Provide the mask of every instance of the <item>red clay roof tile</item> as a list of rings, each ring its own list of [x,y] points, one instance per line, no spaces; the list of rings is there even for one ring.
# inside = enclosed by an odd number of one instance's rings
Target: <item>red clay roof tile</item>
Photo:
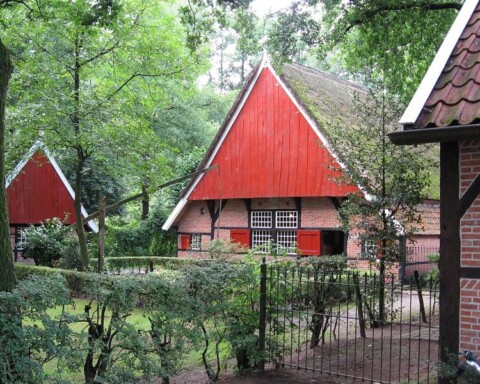
[[[476,8],[459,39],[448,61],[415,124],[415,128],[436,127],[442,127],[454,125],[466,125],[480,120],[480,1]]]

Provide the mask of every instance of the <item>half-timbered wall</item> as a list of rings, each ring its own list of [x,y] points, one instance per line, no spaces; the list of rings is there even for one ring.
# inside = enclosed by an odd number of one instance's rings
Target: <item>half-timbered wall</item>
[[[477,351],[480,344],[480,276],[472,276],[472,278],[465,277],[461,279],[460,286],[461,291],[460,304],[460,350],[468,350]],[[460,234],[461,236],[461,266],[463,275],[474,274],[474,268],[480,268],[480,196],[475,201],[467,211],[461,220]],[[468,188],[480,173],[480,140],[469,141],[461,142],[460,149],[460,170],[461,174],[460,183],[461,195]]]
[[[209,244],[212,238],[227,240],[231,240],[233,230],[251,230],[251,223],[249,223],[249,211],[263,211],[294,210],[299,211],[299,230],[303,229],[320,231],[331,230],[341,231],[341,223],[336,209],[330,198],[307,198],[301,199],[287,198],[279,199],[271,198],[267,199],[228,200],[223,202],[225,204],[220,214],[212,226],[210,214],[207,203],[202,201],[195,201],[191,202],[183,215],[178,228],[178,257],[184,257],[205,258],[209,256],[208,251]],[[192,240],[195,236],[196,240],[201,239],[200,249],[192,249]],[[356,244],[348,247],[353,251],[359,251],[360,247]],[[219,202],[215,201],[215,212],[218,208]]]

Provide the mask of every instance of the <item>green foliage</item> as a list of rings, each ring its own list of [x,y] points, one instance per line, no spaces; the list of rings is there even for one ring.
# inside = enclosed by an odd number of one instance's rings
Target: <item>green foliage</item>
[[[340,162],[345,168],[344,176],[336,182],[357,185],[360,189],[359,193],[351,194],[341,207],[341,213],[345,228],[354,229],[358,234],[361,243],[380,244],[383,260],[395,260],[398,256],[399,236],[409,237],[419,229],[420,217],[417,208],[424,198],[429,182],[429,172],[428,163],[425,153],[429,151],[427,147],[408,148],[404,146],[395,146],[388,140],[387,133],[391,130],[390,125],[397,120],[402,107],[397,99],[379,91],[366,94],[358,94],[356,104],[359,126],[346,129],[336,126],[329,127],[328,132],[333,146]]]
[[[196,265],[201,266],[212,262],[212,260],[188,259],[180,259],[175,257],[143,256],[131,256],[129,257],[110,257],[105,260],[106,263],[105,268],[108,272],[118,274],[127,271],[131,273],[135,273],[148,272],[154,270],[160,269],[177,270],[192,265]],[[99,260],[95,259],[91,259],[90,263],[93,270],[96,266]]]
[[[257,350],[258,313],[255,304],[258,300],[258,263],[249,262],[243,263],[211,262],[195,263],[191,261],[188,266],[172,271],[163,270],[140,277],[130,276],[110,276],[69,271],[61,271],[71,281],[75,278],[81,279],[83,295],[95,299],[85,306],[83,314],[64,318],[72,323],[86,324],[81,332],[70,335],[68,345],[62,345],[62,355],[55,356],[62,371],[56,373],[60,376],[68,372],[76,372],[87,366],[85,380],[102,380],[107,383],[131,381],[140,376],[146,380],[158,377],[167,378],[178,370],[184,355],[194,347],[210,342],[216,344],[215,353],[222,359],[221,366],[225,365],[228,358],[236,355],[239,369],[246,369],[252,366],[259,357]],[[44,274],[51,274],[53,269],[21,266],[19,275],[23,277],[29,273],[41,273],[34,281],[49,280]],[[209,367],[210,349],[203,347],[202,358],[209,368],[208,373],[211,378],[218,377],[220,365],[216,373]],[[138,307],[146,320],[140,324],[129,320]],[[228,347],[222,354],[219,348],[220,344]]]
[[[236,264],[219,261],[201,267],[197,266],[189,266],[185,276],[190,287],[190,294],[193,300],[196,313],[194,320],[195,326],[202,331],[203,347],[202,360],[210,380],[216,381],[222,367],[221,356],[219,347],[224,341],[228,344],[230,353],[226,357],[235,356],[237,360],[237,369],[241,371],[251,368],[258,359],[256,330],[258,326],[258,310],[255,305],[259,296],[259,271],[257,263],[246,260],[243,264]],[[212,349],[216,363],[214,367],[209,360],[208,354]]]
[[[53,360],[61,358],[67,354],[72,340],[72,333],[68,325],[68,317],[63,313],[56,317],[49,316],[48,309],[70,303],[69,291],[65,287],[63,278],[58,275],[48,276],[34,276],[19,282],[16,288],[10,293],[0,292],[0,361],[0,383],[40,383],[49,376],[44,369],[44,365]],[[61,367],[55,375],[61,373]],[[53,376],[49,378],[54,380]]]
[[[10,92],[12,102],[9,107],[11,126],[10,141],[21,141],[26,136],[36,138],[41,130],[43,141],[55,152],[62,152],[69,159],[74,159],[74,184],[76,203],[77,230],[81,251],[82,268],[88,268],[88,255],[81,222],[80,205],[84,189],[82,184],[88,172],[93,179],[106,174],[109,180],[121,179],[130,185],[156,184],[156,175],[164,175],[157,169],[165,164],[162,139],[152,127],[152,118],[158,109],[169,105],[169,95],[182,94],[195,87],[195,79],[206,67],[201,52],[194,53],[185,48],[183,28],[174,16],[173,9],[164,3],[150,0],[131,0],[103,6],[86,1],[71,2],[51,1],[33,3],[30,9],[18,7],[4,19],[8,40],[16,54],[16,71]],[[115,183],[101,183],[104,192]],[[92,191],[88,195],[93,196],[99,191]],[[91,172],[93,166],[101,168]]]
[[[232,254],[245,253],[247,252],[247,249],[243,246],[237,243],[232,242],[228,240],[216,238],[209,243],[208,248],[208,252],[211,259],[222,259],[220,258],[228,259]]]
[[[420,82],[461,6],[462,1],[433,0],[420,2],[416,0],[367,0],[363,2],[335,0],[322,1],[314,0],[296,0],[288,9],[269,16],[274,20],[270,24],[267,42],[268,49],[275,62],[295,61],[321,67],[329,71],[353,78],[365,84],[375,84],[382,83],[390,93],[397,95],[402,101],[408,101]],[[315,63],[312,56],[317,56],[318,61]]]
[[[38,226],[31,226],[24,230],[25,240],[21,245],[25,250],[25,257],[34,259],[36,265],[53,267],[59,265],[60,259],[68,254],[68,260],[67,265],[75,269],[78,265],[75,260],[79,261],[78,250],[78,244],[71,233],[71,228],[65,225],[57,218],[53,218]]]
[[[274,63],[279,65],[284,62],[295,62],[304,64],[308,61],[311,61],[312,51],[318,47],[321,37],[321,26],[314,15],[315,11],[307,5],[305,1],[294,1],[288,8],[281,10],[273,15],[270,15],[271,20],[267,21],[267,36],[266,45],[269,53],[273,59]]]
[[[162,226],[166,219],[160,205],[156,205],[146,220],[137,220],[131,219],[127,223],[124,218],[117,217],[109,218],[107,222],[106,251],[107,257],[118,257],[135,255],[140,256],[154,255],[161,256],[171,256],[175,254],[176,248],[176,235],[173,230],[167,231],[162,231]]]
[[[318,54],[323,55],[336,48],[343,59],[345,67],[352,73],[362,76],[369,81],[381,81],[391,93],[400,96],[403,101],[409,100],[427,69],[461,6],[461,1],[450,1],[436,0],[421,2],[414,0],[399,1],[395,0],[370,0],[359,3],[336,0],[325,2],[322,43]]]

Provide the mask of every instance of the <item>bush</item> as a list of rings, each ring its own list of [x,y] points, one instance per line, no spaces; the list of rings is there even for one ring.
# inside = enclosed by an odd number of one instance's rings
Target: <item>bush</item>
[[[47,221],[43,224],[39,226],[31,226],[24,230],[25,240],[21,245],[25,248],[25,258],[32,258],[37,265],[52,267],[58,266],[60,260],[63,256],[68,254],[70,259],[75,260],[79,260],[79,250],[77,242],[75,238],[71,236],[71,229],[63,224],[57,217]],[[67,265],[74,267],[74,263],[69,262]]]
[[[71,302],[68,290],[66,289],[64,279],[58,275],[46,276],[32,276],[25,280],[21,281],[11,293],[0,292],[0,362],[0,382],[5,384],[14,383],[41,383],[47,376],[43,368],[44,364],[54,359],[58,359],[67,352],[72,341],[72,334],[70,328],[62,325],[64,319],[62,314],[57,317],[50,315],[48,310],[57,306],[62,306]]]
[[[151,212],[147,220],[132,220],[127,223],[120,218],[109,218],[107,224],[106,253],[108,257],[121,257],[135,255],[147,256],[151,255],[170,256],[175,255],[177,238],[174,230],[164,231],[161,228],[166,218],[158,205]]]

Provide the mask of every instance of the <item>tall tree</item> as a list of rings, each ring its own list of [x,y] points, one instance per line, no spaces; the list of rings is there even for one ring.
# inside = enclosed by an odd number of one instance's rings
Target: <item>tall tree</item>
[[[17,59],[19,68],[15,90],[23,96],[15,108],[23,113],[12,113],[19,119],[11,123],[44,131],[44,140],[53,147],[68,147],[75,155],[75,210],[77,221],[76,227],[81,248],[81,257],[83,268],[88,268],[88,256],[81,214],[83,175],[87,172],[86,161],[106,158],[118,177],[135,169],[134,165],[145,162],[145,155],[154,156],[156,140],[148,121],[149,107],[167,97],[162,92],[165,81],[176,79],[181,84],[196,77],[203,66],[198,55],[193,54],[184,47],[182,30],[166,7],[153,0],[132,0],[121,2],[106,0],[93,3],[88,1],[70,2],[52,0],[44,3],[35,3],[38,18],[34,26],[22,15],[12,15],[10,28],[11,44],[17,44],[21,53]],[[21,92],[28,86],[31,92]]]
[[[356,102],[358,113],[358,126],[347,129],[332,126],[329,130],[329,134],[339,160],[346,170],[343,182],[354,183],[361,188],[361,192],[350,195],[340,208],[346,229],[354,232],[367,252],[373,250],[373,257],[380,257],[380,273],[384,276],[386,264],[398,260],[400,240],[410,238],[420,227],[420,216],[417,210],[419,205],[426,196],[428,186],[431,180],[425,147],[412,149],[393,145],[387,137],[403,108],[396,98],[389,97],[382,90],[364,95],[359,94]],[[384,290],[380,289],[379,320],[384,321]]]
[[[404,101],[410,99],[436,52],[462,4],[463,0],[367,0],[363,1],[351,0],[295,0],[289,10],[278,13],[268,41],[269,50],[278,61],[290,61],[305,57],[313,53],[317,55],[324,66],[341,61],[343,68],[348,70],[357,80],[367,83],[373,80],[382,79],[389,92],[398,95]]]
[[[194,0],[189,0],[186,5],[181,8],[181,19],[187,29],[188,43],[192,49],[196,49],[204,43],[208,42],[213,66],[209,74],[209,82],[215,85],[222,91],[237,89],[242,85],[246,74],[253,66],[252,61],[258,61],[261,54],[260,36],[258,19],[248,8],[251,0],[230,1]]]
[[[15,279],[12,254],[10,241],[9,226],[6,198],[5,177],[5,115],[6,99],[9,81],[13,68],[11,63],[9,51],[0,38],[0,184],[0,274],[0,291],[12,291],[15,284]]]

